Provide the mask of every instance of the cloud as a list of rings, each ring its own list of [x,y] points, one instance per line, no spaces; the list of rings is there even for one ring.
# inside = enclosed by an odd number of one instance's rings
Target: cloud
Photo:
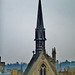
[[[2,19],[1,28],[1,40],[2,42],[0,43],[1,45],[2,54],[1,54],[3,59],[6,63],[19,61],[20,62],[24,61],[28,63],[32,55],[32,50],[35,50],[35,45],[34,40],[35,34],[35,30],[37,18],[38,2],[39,1],[33,0],[10,0],[2,0],[2,9],[1,14],[2,16],[1,21]],[[75,28],[74,30],[75,26],[75,0],[57,0],[59,1],[53,0],[42,0],[42,4],[43,14],[44,23],[46,30],[46,38],[47,36],[46,48],[47,52],[51,55],[51,48],[55,46],[57,50],[57,59],[59,59],[60,61],[67,60],[65,59],[73,60],[75,59],[73,53],[75,53],[74,48],[75,50],[74,42],[75,44]],[[65,57],[62,56],[64,55]],[[68,51],[68,55],[67,53]],[[19,58],[21,59],[18,59]]]

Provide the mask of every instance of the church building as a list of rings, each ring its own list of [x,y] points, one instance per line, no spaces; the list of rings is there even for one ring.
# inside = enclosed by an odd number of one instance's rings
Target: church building
[[[28,64],[28,65],[23,75],[57,75],[56,68],[56,51],[55,47],[53,48],[52,49],[52,57],[50,56],[46,53],[45,44],[46,38],[45,34],[45,30],[43,22],[42,8],[41,4],[41,0],[39,0],[38,9],[37,24],[35,31],[35,40],[34,38],[35,44],[35,51],[33,51],[33,55],[29,63]]]

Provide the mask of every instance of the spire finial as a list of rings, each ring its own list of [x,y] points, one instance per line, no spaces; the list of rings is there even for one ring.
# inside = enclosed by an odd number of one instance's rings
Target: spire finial
[[[33,51],[33,56],[35,52],[33,49],[32,53]]]
[[[38,10],[38,14],[37,23],[37,28],[44,28],[43,21],[42,11],[41,0],[39,0]]]

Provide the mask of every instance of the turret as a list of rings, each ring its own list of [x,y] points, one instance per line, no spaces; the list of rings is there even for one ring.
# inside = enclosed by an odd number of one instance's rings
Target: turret
[[[54,62],[56,62],[56,48],[54,48],[56,47],[52,48],[52,57]]]

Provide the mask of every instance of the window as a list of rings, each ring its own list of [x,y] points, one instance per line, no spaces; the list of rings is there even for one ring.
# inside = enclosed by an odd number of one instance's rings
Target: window
[[[46,68],[44,64],[42,64],[41,67],[40,71],[40,75],[46,75]]]

